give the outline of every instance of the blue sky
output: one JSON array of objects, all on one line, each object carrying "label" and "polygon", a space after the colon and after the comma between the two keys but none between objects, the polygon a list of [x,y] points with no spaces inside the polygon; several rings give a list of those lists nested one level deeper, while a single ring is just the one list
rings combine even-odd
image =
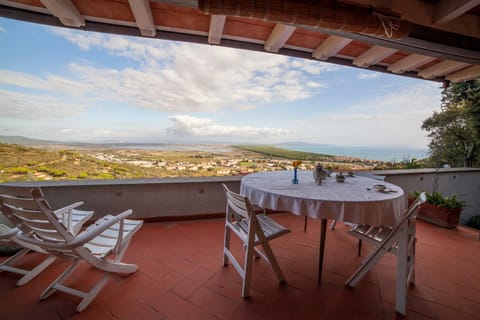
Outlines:
[{"label": "blue sky", "polygon": [[440,108],[441,84],[320,62],[277,55],[205,45],[112,35],[38,25],[0,18],[0,135],[20,135],[35,138],[65,141],[104,142],[200,142],[204,141],[274,143],[294,141],[351,146],[384,146],[425,148],[428,143],[425,132],[420,129],[423,120]]}]

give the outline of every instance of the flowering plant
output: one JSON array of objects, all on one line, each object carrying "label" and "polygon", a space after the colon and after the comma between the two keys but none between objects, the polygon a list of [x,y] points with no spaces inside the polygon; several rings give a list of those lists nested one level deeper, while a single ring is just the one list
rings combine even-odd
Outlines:
[{"label": "flowering plant", "polygon": [[301,164],[302,164],[302,161],[300,160],[296,160],[292,162],[293,167],[296,168]]},{"label": "flowering plant", "polygon": [[294,177],[292,181],[293,184],[298,184],[297,171],[298,166],[303,162],[300,160],[296,160],[292,162],[292,164],[294,168]]}]

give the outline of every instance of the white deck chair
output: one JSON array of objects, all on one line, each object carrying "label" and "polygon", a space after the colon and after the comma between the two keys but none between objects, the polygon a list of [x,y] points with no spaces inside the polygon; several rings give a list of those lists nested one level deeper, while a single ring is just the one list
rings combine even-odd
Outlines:
[{"label": "white deck chair", "polygon": [[[122,263],[121,261],[129,245],[134,233],[139,230],[143,222],[124,219],[131,214],[132,210],[125,211],[115,216],[108,215],[98,220],[77,235],[59,221],[56,214],[47,207],[41,193],[36,189],[32,189],[32,195],[37,211],[23,209],[25,199],[12,197],[2,198],[2,206],[12,215],[21,222],[19,228],[22,231],[17,234],[17,238],[21,241],[39,247],[43,250],[55,256],[72,260],[73,262],[56,280],[43,291],[40,298],[45,299],[57,290],[83,298],[75,310],[79,312],[88,306],[106,283],[111,273],[130,274],[139,269],[136,265]],[[98,269],[105,272],[102,277],[87,293],[64,285],[65,281],[81,262],[85,262]]]},{"label": "white deck chair", "polygon": [[346,285],[352,287],[356,285],[360,280],[380,259],[387,252],[397,255],[396,307],[396,311],[404,315],[406,314],[406,297],[408,285],[414,283],[415,271],[415,253],[416,231],[415,225],[416,219],[420,205],[427,200],[425,193],[421,193],[417,199],[410,205],[401,221],[394,228],[381,228],[364,225],[360,225],[353,228],[349,233],[353,236],[373,244],[376,246],[363,260],[359,269],[347,280]]},{"label": "white deck chair", "polygon": [[[264,214],[255,214],[248,199],[240,195],[229,190],[225,184],[222,184],[225,191],[227,201],[226,210],[226,216],[223,265],[227,267],[229,259],[243,280],[242,289],[242,297],[245,298],[249,296],[249,291],[251,279],[252,263],[255,254],[261,257],[271,265],[280,283],[285,283],[285,279],[280,267],[270,246],[269,241],[291,232],[290,230],[279,224],[269,217]],[[245,255],[243,268],[235,258],[230,250],[230,241],[231,231],[239,237],[243,243],[245,248]],[[262,245],[263,251],[255,246]]]},{"label": "white deck chair", "polygon": [[[361,176],[371,178],[376,180],[383,181],[385,180],[386,176],[384,176],[372,174],[368,172],[359,171],[354,173],[356,174],[354,175]],[[334,220],[332,220],[330,227],[331,230],[334,230],[337,222],[334,218]],[[344,223],[346,224],[353,227],[354,225],[354,224],[347,222]]]},{"label": "white deck chair", "polygon": [[[19,227],[11,227],[4,225],[0,225],[0,240],[7,241],[18,245],[22,248],[15,254],[1,263],[0,268],[1,271],[6,271],[23,275],[16,284],[19,286],[25,284],[34,278],[52,263],[57,258],[49,254],[37,246],[23,242],[17,238],[17,234],[22,227],[22,223],[13,215],[6,208],[2,208],[3,199],[16,198],[22,198],[23,209],[33,212],[38,211],[35,203],[31,195],[31,188],[15,187],[6,187],[0,190],[0,204],[0,209],[9,220]],[[81,228],[93,215],[94,211],[86,211],[73,209],[83,204],[82,201],[54,211],[53,212],[57,217],[73,234],[77,234]],[[31,269],[23,269],[15,266],[18,261],[30,251],[34,251],[49,255],[39,264]],[[49,203],[45,200],[45,205],[50,209]],[[42,191],[38,187],[38,192],[43,195]]]}]

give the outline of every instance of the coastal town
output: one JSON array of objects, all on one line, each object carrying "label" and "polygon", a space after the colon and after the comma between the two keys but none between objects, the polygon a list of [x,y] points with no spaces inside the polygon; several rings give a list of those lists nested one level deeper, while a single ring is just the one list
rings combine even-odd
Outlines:
[{"label": "coastal town", "polygon": [[393,168],[398,164],[387,162],[349,157],[314,154],[269,147],[258,147],[254,151],[232,146],[193,146],[186,150],[175,146],[176,150],[155,150],[130,147],[80,146],[57,145],[39,146],[30,147],[11,144],[0,144],[2,155],[0,167],[0,182],[20,181],[98,179],[162,178],[167,177],[222,176],[244,175],[249,173],[261,171],[288,170],[293,169],[292,160],[302,160],[299,170],[312,170],[317,163],[321,163],[323,167],[337,171],[366,170]]},{"label": "coastal town", "polygon": [[[283,158],[271,157],[257,153],[236,149],[228,151],[210,153],[206,152],[196,151],[185,154],[178,150],[173,156],[171,152],[165,152],[138,150],[121,150],[101,152],[91,154],[91,156],[99,160],[115,163],[120,163],[147,168],[165,170],[169,177],[186,175],[197,176],[217,176],[240,175],[254,172],[263,171],[288,170],[293,169],[292,160]],[[390,165],[392,164],[380,161],[340,156],[329,156],[321,161],[313,160],[304,160],[299,167],[300,170],[312,170],[319,161],[326,168],[337,170],[359,170],[363,171],[376,169]],[[148,155],[152,156],[152,153],[157,154],[161,158],[149,159]]]}]

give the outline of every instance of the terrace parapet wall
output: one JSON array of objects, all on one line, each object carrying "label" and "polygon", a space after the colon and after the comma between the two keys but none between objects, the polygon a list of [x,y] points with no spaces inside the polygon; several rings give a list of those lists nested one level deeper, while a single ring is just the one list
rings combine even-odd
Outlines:
[{"label": "terrace parapet wall", "polygon": [[[207,217],[221,217],[225,211],[225,203],[223,191],[221,184],[225,183],[231,189],[238,192],[242,176],[224,176],[222,177],[207,177],[107,180],[44,181],[23,182],[0,184],[0,190],[6,186],[42,187],[49,201],[54,208],[59,208],[77,201],[84,201],[83,209],[95,210],[95,219],[107,214],[115,214],[127,209],[133,209],[134,213],[132,217],[149,220],[170,220]],[[386,176],[386,181],[393,183],[403,188],[407,195],[412,191],[432,191],[435,179],[438,179],[438,191],[448,196],[455,195],[467,204],[462,213],[462,222],[474,215],[480,215],[480,169],[464,168],[420,169],[372,171],[372,173]]]}]

